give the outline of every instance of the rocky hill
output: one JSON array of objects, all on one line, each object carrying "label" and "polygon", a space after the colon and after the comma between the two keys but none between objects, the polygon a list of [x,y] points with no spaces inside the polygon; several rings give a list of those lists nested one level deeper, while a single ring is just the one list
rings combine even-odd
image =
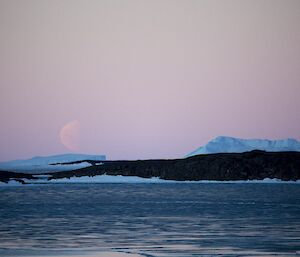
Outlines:
[{"label": "rocky hill", "polygon": [[[201,155],[194,156],[183,159],[157,160],[118,161],[90,161],[91,166],[74,170],[54,172],[50,172],[48,179],[54,179],[89,176],[103,175],[101,174],[112,175],[135,176],[146,178],[157,177],[163,179],[181,181],[216,180],[220,181],[239,180],[259,180],[267,178],[275,178],[287,181],[295,181],[300,179],[300,152],[267,152],[255,150],[250,152],[240,153],[224,153]],[[29,174],[26,174],[0,171],[0,181],[6,182],[11,178],[18,178],[19,180],[23,178],[31,179]],[[72,162],[66,164],[72,164]]]},{"label": "rocky hill", "polygon": [[187,180],[246,180],[270,178],[276,178],[284,180],[300,180],[300,152],[267,152],[254,150],[250,152],[242,153],[225,153],[202,155],[193,156],[184,159],[158,160],[117,161],[102,161],[100,165],[96,165],[73,171],[67,171],[52,173],[53,178],[60,178],[76,176],[92,176],[104,174],[111,175],[136,176],[147,178],[154,177],[159,177],[162,179],[182,181]]}]

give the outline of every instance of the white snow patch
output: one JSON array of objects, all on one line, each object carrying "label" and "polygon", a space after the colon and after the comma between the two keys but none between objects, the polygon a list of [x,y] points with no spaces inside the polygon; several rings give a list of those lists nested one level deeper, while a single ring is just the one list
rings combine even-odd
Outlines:
[{"label": "white snow patch", "polygon": [[14,180],[10,180],[8,183],[0,182],[0,187],[6,187],[17,186],[21,186],[23,185],[19,182]]},{"label": "white snow patch", "polygon": [[128,176],[116,175],[118,176],[107,175],[103,174],[105,175],[100,175],[91,177],[87,176],[78,177],[64,178],[60,179],[44,180],[31,181],[29,182],[36,183],[168,183],[173,182],[174,184],[174,181],[170,180],[164,180],[157,177],[148,178],[144,178],[135,176]]},{"label": "white snow patch", "polygon": [[42,174],[40,175],[31,175],[34,177],[38,179],[47,179],[52,176],[47,174]]},{"label": "white snow patch", "polygon": [[[300,184],[300,180],[294,181],[283,181],[279,179],[271,179],[267,178],[262,180],[249,180],[227,181],[204,180],[196,181],[183,181],[167,180],[161,179],[157,177],[147,178],[143,178],[135,176],[123,176],[119,175],[115,176],[107,175],[98,175],[100,176],[89,177],[87,176],[66,178],[60,179],[47,180],[48,177],[43,179],[42,178],[35,180],[22,179],[27,183],[34,184],[54,184],[77,183],[88,183],[92,184],[97,183],[175,183],[208,184],[241,184],[260,183],[264,184],[275,183],[296,184]],[[23,185],[16,181],[12,180],[7,183],[0,183],[1,186],[12,186]]]},{"label": "white snow patch", "polygon": [[[293,181],[285,181],[278,179],[271,179],[267,178],[262,180],[247,180],[227,181],[204,180],[194,181],[183,181],[169,180],[161,179],[158,177],[147,178],[143,178],[135,176],[125,176],[119,175],[115,176],[107,175],[99,175],[101,176],[88,177],[88,176],[67,178],[50,180],[49,183],[296,183]],[[296,182],[300,182],[300,180],[296,181]]]}]

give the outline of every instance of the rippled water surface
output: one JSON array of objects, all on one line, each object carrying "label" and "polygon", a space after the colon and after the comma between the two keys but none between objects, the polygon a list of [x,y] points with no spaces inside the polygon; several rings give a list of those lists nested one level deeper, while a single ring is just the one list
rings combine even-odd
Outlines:
[{"label": "rippled water surface", "polygon": [[207,256],[297,256],[300,252],[300,184],[295,184],[68,184],[56,185],[27,186],[19,187],[0,187],[0,256],[40,256],[48,254],[70,254],[75,257],[77,253],[93,254],[99,252],[131,253],[139,256],[176,257]]}]

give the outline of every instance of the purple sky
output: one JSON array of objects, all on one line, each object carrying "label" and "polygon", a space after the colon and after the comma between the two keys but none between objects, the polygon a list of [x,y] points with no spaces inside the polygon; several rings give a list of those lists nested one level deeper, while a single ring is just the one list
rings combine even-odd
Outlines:
[{"label": "purple sky", "polygon": [[84,153],[105,154],[111,159],[170,158],[183,156],[218,135],[224,135],[247,138],[300,138],[300,0],[293,0],[228,0],[224,1],[204,0],[89,0],[0,0],[0,160],[5,160],[71,152],[61,141],[62,128],[71,121],[77,127],[66,136],[67,145],[79,145],[77,151]]}]

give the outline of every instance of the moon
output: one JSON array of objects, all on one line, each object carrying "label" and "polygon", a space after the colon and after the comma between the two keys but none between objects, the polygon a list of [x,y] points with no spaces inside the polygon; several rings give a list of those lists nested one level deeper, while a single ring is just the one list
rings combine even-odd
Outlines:
[{"label": "moon", "polygon": [[68,149],[72,151],[79,151],[80,147],[79,141],[80,137],[80,123],[78,120],[74,120],[64,125],[61,129],[59,134],[61,143]]}]

